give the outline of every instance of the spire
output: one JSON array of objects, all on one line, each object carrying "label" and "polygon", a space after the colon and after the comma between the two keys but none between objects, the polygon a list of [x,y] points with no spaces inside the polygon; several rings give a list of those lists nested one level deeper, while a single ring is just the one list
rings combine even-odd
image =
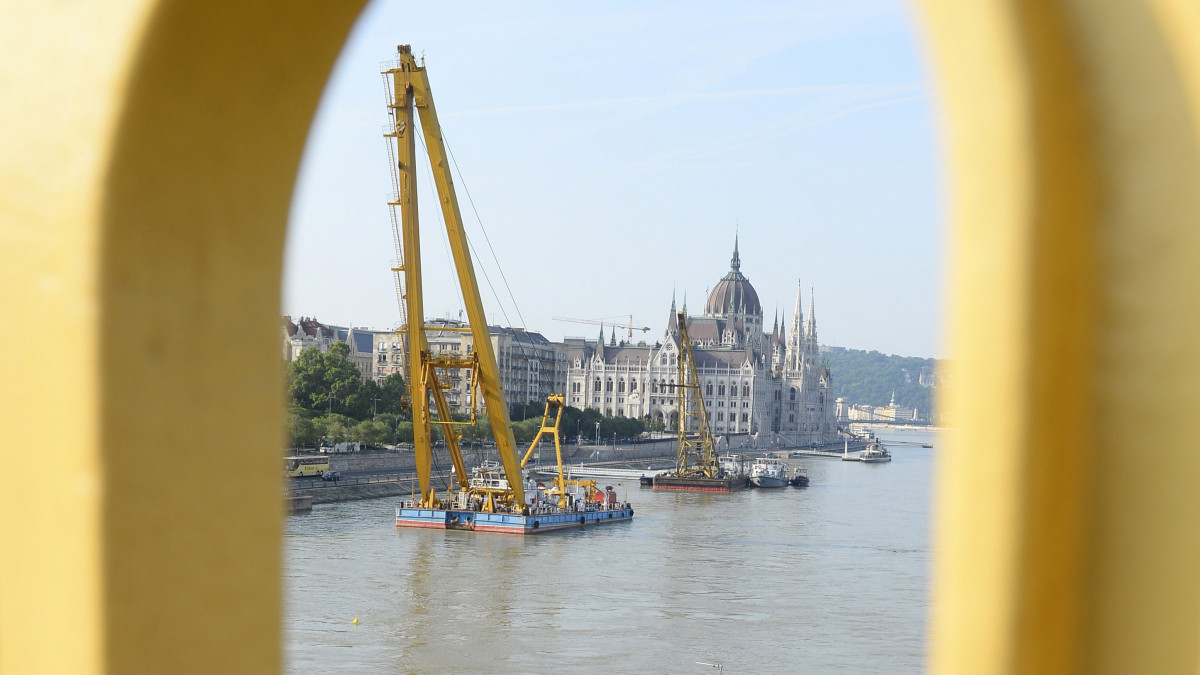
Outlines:
[{"label": "spire", "polygon": [[668,321],[666,332],[666,336],[669,337],[675,335],[678,329],[676,316],[677,314],[675,293],[675,289],[673,288],[670,314]]},{"label": "spire", "polygon": [[604,336],[603,323],[600,324],[598,344],[602,346],[604,343],[605,338]]},{"label": "spire", "polygon": [[735,245],[731,261],[731,270],[740,271],[740,258],[738,248],[738,235],[735,229]]},{"label": "spire", "polygon": [[807,335],[815,341],[816,337],[815,303],[815,292],[810,287],[810,303],[807,330]]},{"label": "spire", "polygon": [[804,344],[802,339],[804,327],[802,305],[802,289],[798,286],[791,324],[791,334],[786,344],[785,369],[793,374],[797,374],[801,372],[804,358],[803,349]]},{"label": "spire", "polygon": [[612,328],[610,343],[610,346],[616,346],[616,339],[615,324]]}]

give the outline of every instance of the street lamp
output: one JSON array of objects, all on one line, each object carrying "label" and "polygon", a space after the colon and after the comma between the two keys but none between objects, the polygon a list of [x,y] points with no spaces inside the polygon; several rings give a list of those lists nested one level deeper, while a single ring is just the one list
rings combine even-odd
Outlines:
[{"label": "street lamp", "polygon": [[600,444],[600,422],[596,422],[596,442],[595,444],[598,448]]},{"label": "street lamp", "polygon": [[373,416],[372,421],[375,421],[377,414],[377,403],[381,399],[377,397],[373,397]]}]

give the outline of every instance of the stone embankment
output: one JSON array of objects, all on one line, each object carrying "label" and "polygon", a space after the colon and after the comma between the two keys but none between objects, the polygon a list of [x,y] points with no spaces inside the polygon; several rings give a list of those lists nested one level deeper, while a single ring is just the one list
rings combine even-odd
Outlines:
[{"label": "stone embankment", "polygon": [[[414,456],[411,450],[397,452],[332,455],[330,469],[344,472],[367,471],[389,471],[387,476],[350,477],[334,483],[312,483],[289,491],[290,497],[311,498],[311,504],[324,504],[375,498],[411,496],[415,482]],[[660,464],[674,461],[677,441],[672,437],[651,442],[635,443],[614,446],[563,446],[564,463],[596,465],[631,466],[644,462]],[[718,442],[718,451],[738,453],[748,457],[778,452],[779,448],[753,448],[744,438],[734,437],[730,442]],[[442,485],[449,473],[437,469],[451,466],[450,457],[444,448],[434,448],[435,485]],[[463,449],[464,459],[469,466],[486,459],[499,459],[494,448],[467,448]],[[542,446],[538,463],[543,468],[554,465],[554,449]],[[841,442],[820,448],[840,452],[842,448]]]}]

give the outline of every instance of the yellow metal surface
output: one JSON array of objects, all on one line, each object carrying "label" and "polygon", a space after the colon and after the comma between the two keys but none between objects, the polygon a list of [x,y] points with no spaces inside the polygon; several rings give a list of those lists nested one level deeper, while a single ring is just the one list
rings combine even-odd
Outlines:
[{"label": "yellow metal surface", "polygon": [[[4,522],[0,553],[0,670],[4,673],[173,673],[264,672],[279,671],[282,396],[279,354],[279,293],[286,218],[303,143],[325,80],[361,3],[206,3],[118,1],[92,3],[5,2],[0,26],[0,148],[0,315],[16,326],[0,350],[4,466],[15,477],[0,494]],[[194,470],[197,463],[238,468],[217,478]],[[235,326],[236,340],[218,337]]]},{"label": "yellow metal surface", "polygon": [[1200,278],[1200,123],[1200,4],[1178,1],[1034,2],[927,0],[922,3],[942,95],[952,179],[951,292],[953,387],[941,402],[953,426],[939,455],[937,552],[930,666],[935,672],[1197,672],[1197,638],[1200,634],[1200,490],[1200,455],[1177,414],[1198,404],[1200,316],[1191,306]]},{"label": "yellow metal surface", "polygon": [[[416,132],[410,70],[415,64],[401,62],[398,72],[393,73],[393,97],[390,109],[397,149],[397,204],[400,208],[403,258],[405,314],[415,326],[422,326],[424,321],[420,235],[418,213]],[[430,401],[426,363],[429,356],[426,336],[423,330],[405,330],[404,335],[407,353],[408,380],[414,433],[414,461],[423,500],[432,493],[431,480],[432,461]]]},{"label": "yellow metal surface", "polygon": [[[555,484],[558,489],[559,501],[559,506],[565,508],[567,504],[566,499],[566,486],[563,469],[559,429],[565,404],[564,396],[560,394],[550,394],[547,398],[541,424],[527,451],[519,463],[520,468],[524,468],[545,435],[550,435],[554,441],[557,465]],[[553,423],[549,423],[552,413],[554,417]]]},{"label": "yellow metal surface", "polygon": [[[678,384],[676,388],[678,406],[677,461],[676,476],[702,476],[715,479],[719,472],[719,464],[696,369],[684,312],[677,312],[676,322],[679,332],[680,350],[678,360]],[[696,434],[694,438],[689,435],[689,420],[695,420]]]},{"label": "yellow metal surface", "polygon": [[[404,234],[405,282],[408,316],[419,322],[423,316],[416,200],[414,107],[419,118],[438,194],[474,344],[479,373],[475,381],[481,389],[500,460],[511,488],[513,504],[525,504],[524,492],[507,405],[501,387],[501,379],[480,297],[462,220],[449,169],[449,165],[425,67],[417,65],[408,45],[398,47],[398,67],[387,71],[393,75],[396,130],[398,138],[401,181],[402,227]],[[429,405],[427,392],[412,389],[414,428],[424,427],[426,435],[423,441],[414,434],[414,450],[418,457],[418,477],[424,495],[429,493],[429,466],[431,454],[428,441]],[[428,356],[423,331],[411,331],[419,340],[410,339],[411,373],[421,373]],[[418,416],[422,417],[421,425],[415,422]]]},{"label": "yellow metal surface", "polygon": [[[120,0],[103,3],[8,2],[0,30],[3,106],[0,110],[0,313],[17,326],[37,326],[43,352],[71,358],[29,358],[28,330],[10,330],[0,357],[6,466],[19,475],[54,474],[58,481],[12,481],[0,495],[6,519],[0,555],[0,672],[270,672],[279,670],[278,335],[277,316],[283,225],[299,153],[320,88],[360,3],[197,3]],[[954,389],[942,402],[954,426],[941,449],[931,664],[934,672],[1195,672],[1198,668],[1200,459],[1180,419],[1200,398],[1200,315],[1190,307],[1200,281],[1198,138],[1200,126],[1200,10],[1194,0],[1016,1],[920,0],[940,87],[952,179],[951,298]],[[224,485],[186,470],[197,455],[244,468]],[[237,326],[238,340],[213,341],[214,330]]]}]

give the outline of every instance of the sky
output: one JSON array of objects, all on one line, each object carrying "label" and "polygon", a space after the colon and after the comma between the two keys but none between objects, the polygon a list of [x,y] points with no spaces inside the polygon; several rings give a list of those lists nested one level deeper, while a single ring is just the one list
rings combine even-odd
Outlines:
[{"label": "sky", "polygon": [[[599,325],[558,321],[557,316],[651,327],[633,339],[661,340],[673,296],[700,315],[707,293],[728,270],[736,235],[743,271],[758,293],[769,329],[776,311],[788,323],[800,288],[805,314],[814,295],[820,343],[908,356],[943,357],[944,189],[933,97],[913,18],[900,0],[790,1],[786,2],[422,3],[374,0],[360,17],[330,77],[308,139],[289,215],[282,312],[335,324],[389,330],[400,320],[391,268],[395,253],[386,195],[393,191],[383,130],[388,118],[380,63],[395,59],[397,44],[408,44],[425,63],[443,132],[457,168],[453,175],[489,323],[523,327],[551,338],[598,335]],[[459,317],[462,306],[427,161],[418,173],[426,317]]]}]

